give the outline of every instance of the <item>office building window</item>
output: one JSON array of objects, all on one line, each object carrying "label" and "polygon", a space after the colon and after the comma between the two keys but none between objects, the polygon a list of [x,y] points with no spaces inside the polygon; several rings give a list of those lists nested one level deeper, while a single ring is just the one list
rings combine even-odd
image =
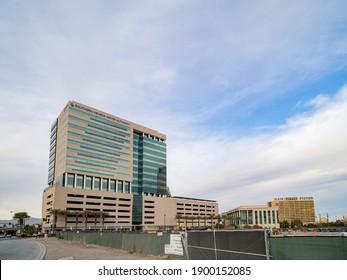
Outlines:
[{"label": "office building window", "polygon": [[78,188],[82,189],[83,187],[84,176],[82,175],[75,175],[77,176],[76,183],[76,188]]},{"label": "office building window", "polygon": [[124,186],[124,192],[126,193],[130,193],[130,182],[123,182],[125,183]]},{"label": "office building window", "polygon": [[66,187],[70,188],[74,188],[75,175],[73,174],[68,174],[67,178],[67,182]]},{"label": "office building window", "polygon": [[85,189],[87,189],[91,190],[92,188],[92,177],[88,176],[86,176]]},{"label": "office building window", "polygon": [[108,179],[102,179],[102,190],[104,191],[108,191]]},{"label": "office building window", "polygon": [[101,178],[95,177],[94,180],[94,190],[101,190]]},{"label": "office building window", "polygon": [[118,181],[118,192],[123,193],[123,181]]},{"label": "office building window", "polygon": [[116,192],[116,184],[115,180],[110,180],[110,192]]}]

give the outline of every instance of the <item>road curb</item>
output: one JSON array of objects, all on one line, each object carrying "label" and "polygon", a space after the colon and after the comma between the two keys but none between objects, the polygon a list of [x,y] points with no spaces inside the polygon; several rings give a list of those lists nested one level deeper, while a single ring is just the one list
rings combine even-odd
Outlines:
[{"label": "road curb", "polygon": [[38,256],[37,260],[43,260],[44,256],[45,258],[46,251],[46,249],[47,251],[46,246],[44,246],[41,242],[37,241],[34,242],[38,243],[40,248],[40,252]]}]

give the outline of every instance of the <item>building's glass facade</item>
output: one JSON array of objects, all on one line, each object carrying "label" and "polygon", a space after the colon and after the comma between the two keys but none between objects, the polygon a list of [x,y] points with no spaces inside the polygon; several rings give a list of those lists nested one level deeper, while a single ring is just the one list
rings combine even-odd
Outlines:
[{"label": "building's glass facade", "polygon": [[249,208],[244,208],[240,209],[238,208],[230,211],[226,213],[230,218],[230,222],[235,225],[243,227],[247,225],[252,226],[271,227],[279,225],[278,210],[273,209],[269,210],[264,210],[258,207],[254,207],[253,209]]},{"label": "building's glass facade", "polygon": [[[131,129],[129,126],[98,116],[75,107],[72,103],[60,117],[60,135],[57,160],[55,157],[55,151],[56,135],[58,128],[57,121],[52,125],[49,179],[52,183],[54,179],[54,173],[57,177],[56,185],[71,188],[89,189],[116,192],[122,192],[131,193],[131,175]],[[59,164],[59,169],[54,170],[55,162]]]},{"label": "building's glass facade", "polygon": [[[80,211],[89,210],[88,206],[94,198],[89,193],[95,191],[103,192],[96,195],[99,199],[110,199],[112,193],[112,198],[118,199],[118,196],[130,201],[127,195],[131,197],[132,208],[122,209],[123,203],[114,203],[114,207],[120,207],[120,210],[112,209],[109,202],[99,202],[99,207],[94,207],[92,211],[106,211],[113,214],[109,217],[117,224],[128,223],[133,219],[134,224],[142,224],[142,196],[150,196],[161,197],[168,194],[166,171],[166,136],[156,131],[121,119],[76,102],[70,101],[53,124],[51,128],[48,180],[49,187],[58,187],[62,192],[66,191],[73,196],[74,192],[81,191],[79,199],[85,198],[85,202],[70,199],[58,208]],[[43,217],[49,216],[49,212],[54,202],[47,203]],[[125,218],[122,213],[126,213],[130,216]]]},{"label": "building's glass facade", "polygon": [[55,165],[56,151],[57,137],[58,119],[56,119],[54,123],[53,123],[51,127],[50,144],[49,160],[48,177],[48,185],[52,184],[54,180],[55,170]]},{"label": "building's glass facade", "polygon": [[134,195],[133,222],[140,225],[142,222],[142,195],[157,196],[163,196],[167,195],[166,160],[166,143],[156,137],[143,133],[135,131],[133,135],[133,173],[132,192]]}]

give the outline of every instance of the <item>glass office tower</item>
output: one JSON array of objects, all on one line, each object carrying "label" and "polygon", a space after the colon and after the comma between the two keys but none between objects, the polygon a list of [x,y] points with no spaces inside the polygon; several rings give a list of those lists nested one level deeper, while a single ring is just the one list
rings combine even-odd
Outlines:
[{"label": "glass office tower", "polygon": [[[78,211],[92,210],[97,211],[108,211],[115,224],[126,218],[128,223],[142,224],[142,196],[152,196],[161,197],[167,195],[166,164],[166,136],[154,130],[128,121],[74,101],[69,101],[51,127],[48,178],[48,186],[44,195],[43,218],[52,221],[51,210],[60,209]],[[126,207],[124,203],[115,203],[120,200],[130,202],[132,209],[125,209],[117,207]]]}]

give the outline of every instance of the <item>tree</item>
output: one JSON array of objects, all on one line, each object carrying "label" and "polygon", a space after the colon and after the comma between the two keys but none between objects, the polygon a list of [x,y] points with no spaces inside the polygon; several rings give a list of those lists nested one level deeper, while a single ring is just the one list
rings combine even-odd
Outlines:
[{"label": "tree", "polygon": [[84,212],[78,211],[72,211],[71,213],[74,217],[75,215],[76,221],[75,219],[76,223],[76,229],[77,231],[78,223],[78,217],[84,214],[82,213]]},{"label": "tree", "polygon": [[200,224],[201,216],[199,215],[197,216],[196,217],[198,221],[198,229],[200,229]]},{"label": "tree", "polygon": [[205,217],[204,215],[202,218],[204,221],[204,227],[207,228],[207,220],[208,218],[205,213]]},{"label": "tree", "polygon": [[193,229],[194,225],[195,216],[191,215],[193,216],[189,216],[189,218],[191,221],[191,226]]},{"label": "tree", "polygon": [[227,219],[231,219],[230,220],[232,224],[232,226],[235,226],[235,228],[240,228],[240,225],[241,217],[237,216],[231,216]]},{"label": "tree", "polygon": [[284,220],[280,222],[280,227],[283,228],[289,228],[289,222],[285,220]]},{"label": "tree", "polygon": [[92,211],[88,210],[84,210],[82,213],[83,217],[84,215],[85,221],[85,229],[89,228],[88,227],[88,218],[90,214],[91,216]]},{"label": "tree", "polygon": [[181,228],[180,224],[180,220],[181,220],[183,216],[178,214],[177,214],[175,218],[177,221],[179,230]]},{"label": "tree", "polygon": [[218,214],[215,216],[217,220],[217,223],[216,228],[220,229],[221,225],[220,226],[222,219],[222,218],[220,214]]},{"label": "tree", "polygon": [[214,229],[214,223],[215,215],[214,214],[210,214],[209,217],[211,220],[211,229]]},{"label": "tree", "polygon": [[182,218],[184,219],[185,223],[185,229],[187,229],[187,221],[189,218],[189,216],[183,216]]},{"label": "tree", "polygon": [[61,211],[60,209],[52,209],[48,212],[53,216],[52,223],[52,229],[54,230],[56,227],[57,222],[57,218]]},{"label": "tree", "polygon": [[64,222],[65,228],[66,231],[67,227],[67,220],[68,216],[72,214],[72,212],[68,210],[62,210],[61,209],[60,214],[64,215],[64,219],[65,223]]},{"label": "tree", "polygon": [[30,218],[30,217],[27,212],[19,212],[14,214],[13,219],[18,219],[18,220],[20,227],[20,236],[22,236],[22,228],[24,224],[24,222],[26,218]]},{"label": "tree", "polygon": [[291,226],[292,228],[301,227],[303,224],[301,220],[297,219],[295,221],[294,219],[291,223]]},{"label": "tree", "polygon": [[222,216],[223,221],[224,229],[226,229],[226,220],[228,220],[228,215],[224,214]]},{"label": "tree", "polygon": [[90,213],[94,218],[94,228],[96,232],[96,230],[97,218],[101,216],[102,212],[100,211],[93,211]]},{"label": "tree", "polygon": [[108,217],[110,215],[106,212],[101,211],[100,214],[100,215],[102,219],[102,228],[104,231],[105,217]]}]

